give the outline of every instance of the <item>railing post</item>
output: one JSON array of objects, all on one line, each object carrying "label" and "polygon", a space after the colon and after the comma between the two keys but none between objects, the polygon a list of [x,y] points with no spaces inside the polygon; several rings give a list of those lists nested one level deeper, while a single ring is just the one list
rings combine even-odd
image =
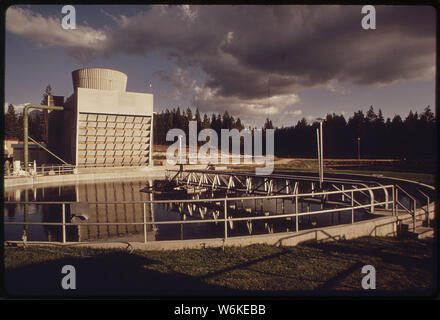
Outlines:
[{"label": "railing post", "polygon": [[396,216],[398,216],[398,209],[399,205],[398,200],[398,189],[396,186],[395,191],[395,197],[396,201],[395,199],[396,205]]},{"label": "railing post", "polygon": [[429,227],[429,198],[427,195],[427,202],[426,217],[426,226]]},{"label": "railing post", "polygon": [[295,218],[296,228],[296,232],[300,231],[299,230],[298,212],[298,195],[295,195],[295,213],[296,217]]},{"label": "railing post", "polygon": [[224,202],[224,213],[225,225],[224,223],[225,227],[224,232],[225,232],[224,237],[225,241],[228,237],[227,226],[228,221],[227,220],[227,199],[225,199]]},{"label": "railing post", "polygon": [[416,229],[416,209],[417,211],[416,203],[416,199],[414,199],[413,202],[413,229],[414,233]]},{"label": "railing post", "polygon": [[146,204],[144,201],[143,206],[143,223],[144,239],[144,243],[147,243],[147,226],[146,221],[147,223],[146,210]]},{"label": "railing post", "polygon": [[375,206],[374,203],[375,199],[374,198],[374,194],[369,188],[370,192],[371,201],[371,205],[370,209],[371,213],[374,213]]},{"label": "railing post", "polygon": [[396,202],[395,191],[395,187],[396,186],[392,185],[392,196],[393,200],[392,207],[392,215],[395,216],[396,216]]},{"label": "railing post", "polygon": [[352,210],[351,208],[352,214],[352,225],[354,222],[354,192],[352,189],[351,194],[351,204]]},{"label": "railing post", "polygon": [[65,203],[62,203],[62,243],[66,243],[66,230],[65,226],[66,228],[65,222],[66,224],[65,217]]}]

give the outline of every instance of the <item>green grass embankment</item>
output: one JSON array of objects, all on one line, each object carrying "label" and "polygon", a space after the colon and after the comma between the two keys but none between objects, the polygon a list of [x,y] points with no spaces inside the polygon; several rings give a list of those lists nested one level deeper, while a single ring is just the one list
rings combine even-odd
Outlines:
[{"label": "green grass embankment", "polygon": [[[255,245],[244,247],[209,248],[197,250],[161,251],[135,251],[130,254],[127,250],[105,249],[95,249],[83,247],[5,247],[5,286],[8,294],[42,295],[109,295],[178,296],[187,295],[194,296],[217,295],[354,295],[359,294],[422,295],[429,294],[434,290],[435,274],[432,242],[386,238],[364,238],[318,244],[305,244],[292,247],[277,247],[265,245]],[[69,291],[61,290],[61,267],[68,264],[76,268],[77,289]],[[373,265],[376,269],[376,291],[361,289],[362,276],[361,270],[364,265]]]}]

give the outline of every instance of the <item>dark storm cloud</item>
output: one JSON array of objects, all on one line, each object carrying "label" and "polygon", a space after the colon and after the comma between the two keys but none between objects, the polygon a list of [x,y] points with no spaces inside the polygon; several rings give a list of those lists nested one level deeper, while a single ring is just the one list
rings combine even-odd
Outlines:
[{"label": "dark storm cloud", "polygon": [[[327,85],[331,82],[362,85],[386,84],[403,79],[432,78],[435,70],[435,9],[427,6],[376,6],[377,30],[362,30],[361,25],[362,17],[361,6],[157,6],[129,18],[125,16],[114,17],[117,27],[98,30],[84,27],[87,37],[77,37],[63,38],[59,31],[56,35],[56,42],[47,44],[63,46],[76,57],[93,57],[98,54],[107,55],[119,52],[147,56],[155,50],[176,63],[181,73],[179,78],[159,71],[156,75],[173,84],[194,92],[194,103],[208,110],[215,110],[223,106],[226,100],[244,108],[246,99],[257,102],[268,96],[285,97],[276,101],[293,101],[291,96],[301,89]],[[34,35],[32,40],[44,44],[53,38],[49,27],[40,29],[36,26],[25,29],[7,19],[7,30],[26,36]],[[186,69],[197,67],[204,71],[207,80],[202,88],[181,83]],[[265,106],[253,104],[248,110],[254,113]],[[20,17],[20,11],[12,13]],[[280,110],[286,106],[275,106]]]},{"label": "dark storm cloud", "polygon": [[111,40],[113,49],[128,53],[145,54],[154,50],[165,51],[183,67],[193,64],[199,65],[208,75],[207,86],[224,96],[237,96],[243,98],[256,98],[265,96],[270,85],[273,94],[283,94],[306,87],[322,85],[333,79],[340,81],[357,84],[389,83],[401,79],[422,77],[433,68],[435,52],[435,10],[430,7],[377,6],[377,30],[362,30],[361,25],[361,6],[199,6],[194,8],[158,7],[132,18],[120,18],[120,28],[113,33]]}]

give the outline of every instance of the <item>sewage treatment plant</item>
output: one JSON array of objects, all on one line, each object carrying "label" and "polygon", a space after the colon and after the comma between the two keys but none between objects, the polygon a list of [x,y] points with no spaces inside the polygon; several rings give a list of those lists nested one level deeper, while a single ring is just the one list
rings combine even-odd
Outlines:
[{"label": "sewage treatment plant", "polygon": [[86,68],[72,72],[74,93],[67,99],[49,96],[47,106],[31,105],[24,109],[26,114],[30,108],[50,110],[48,123],[49,139],[47,150],[64,164],[40,166],[30,157],[26,124],[24,141],[23,162],[14,160],[13,171],[5,177],[4,206],[5,242],[9,244],[44,244],[106,246],[128,245],[148,249],[194,248],[257,243],[292,245],[303,242],[354,238],[367,235],[393,236],[405,233],[422,237],[433,233],[432,222],[435,216],[435,191],[433,187],[412,181],[375,176],[324,174],[321,158],[319,173],[275,171],[271,174],[257,174],[250,170],[230,170],[226,166],[188,165],[183,166],[153,165],[153,94],[126,92],[127,75],[111,69]]}]

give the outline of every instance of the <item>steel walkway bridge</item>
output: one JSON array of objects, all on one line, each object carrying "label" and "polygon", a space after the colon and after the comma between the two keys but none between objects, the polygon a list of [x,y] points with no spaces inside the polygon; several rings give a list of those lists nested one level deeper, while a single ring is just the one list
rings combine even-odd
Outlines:
[{"label": "steel walkway bridge", "polygon": [[[209,191],[223,190],[227,192],[238,192],[247,195],[294,195],[306,193],[310,193],[313,195],[302,201],[319,203],[323,206],[327,204],[351,205],[353,200],[354,204],[359,205],[367,203],[371,203],[370,212],[374,213],[375,204],[382,202],[386,202],[384,210],[389,210],[388,202],[393,197],[383,183],[376,181],[362,181],[359,179],[337,178],[325,178],[321,186],[319,177],[311,175],[301,175],[282,173],[276,173],[269,175],[257,175],[252,172],[242,172],[207,170],[168,170],[166,173],[167,180],[178,188],[192,188],[193,192],[211,190]],[[348,189],[361,189],[360,193],[363,199],[352,199],[350,194],[343,191]],[[335,200],[331,193],[327,194],[324,191],[339,191],[342,196]],[[314,192],[319,193],[319,196],[313,196]]]}]

